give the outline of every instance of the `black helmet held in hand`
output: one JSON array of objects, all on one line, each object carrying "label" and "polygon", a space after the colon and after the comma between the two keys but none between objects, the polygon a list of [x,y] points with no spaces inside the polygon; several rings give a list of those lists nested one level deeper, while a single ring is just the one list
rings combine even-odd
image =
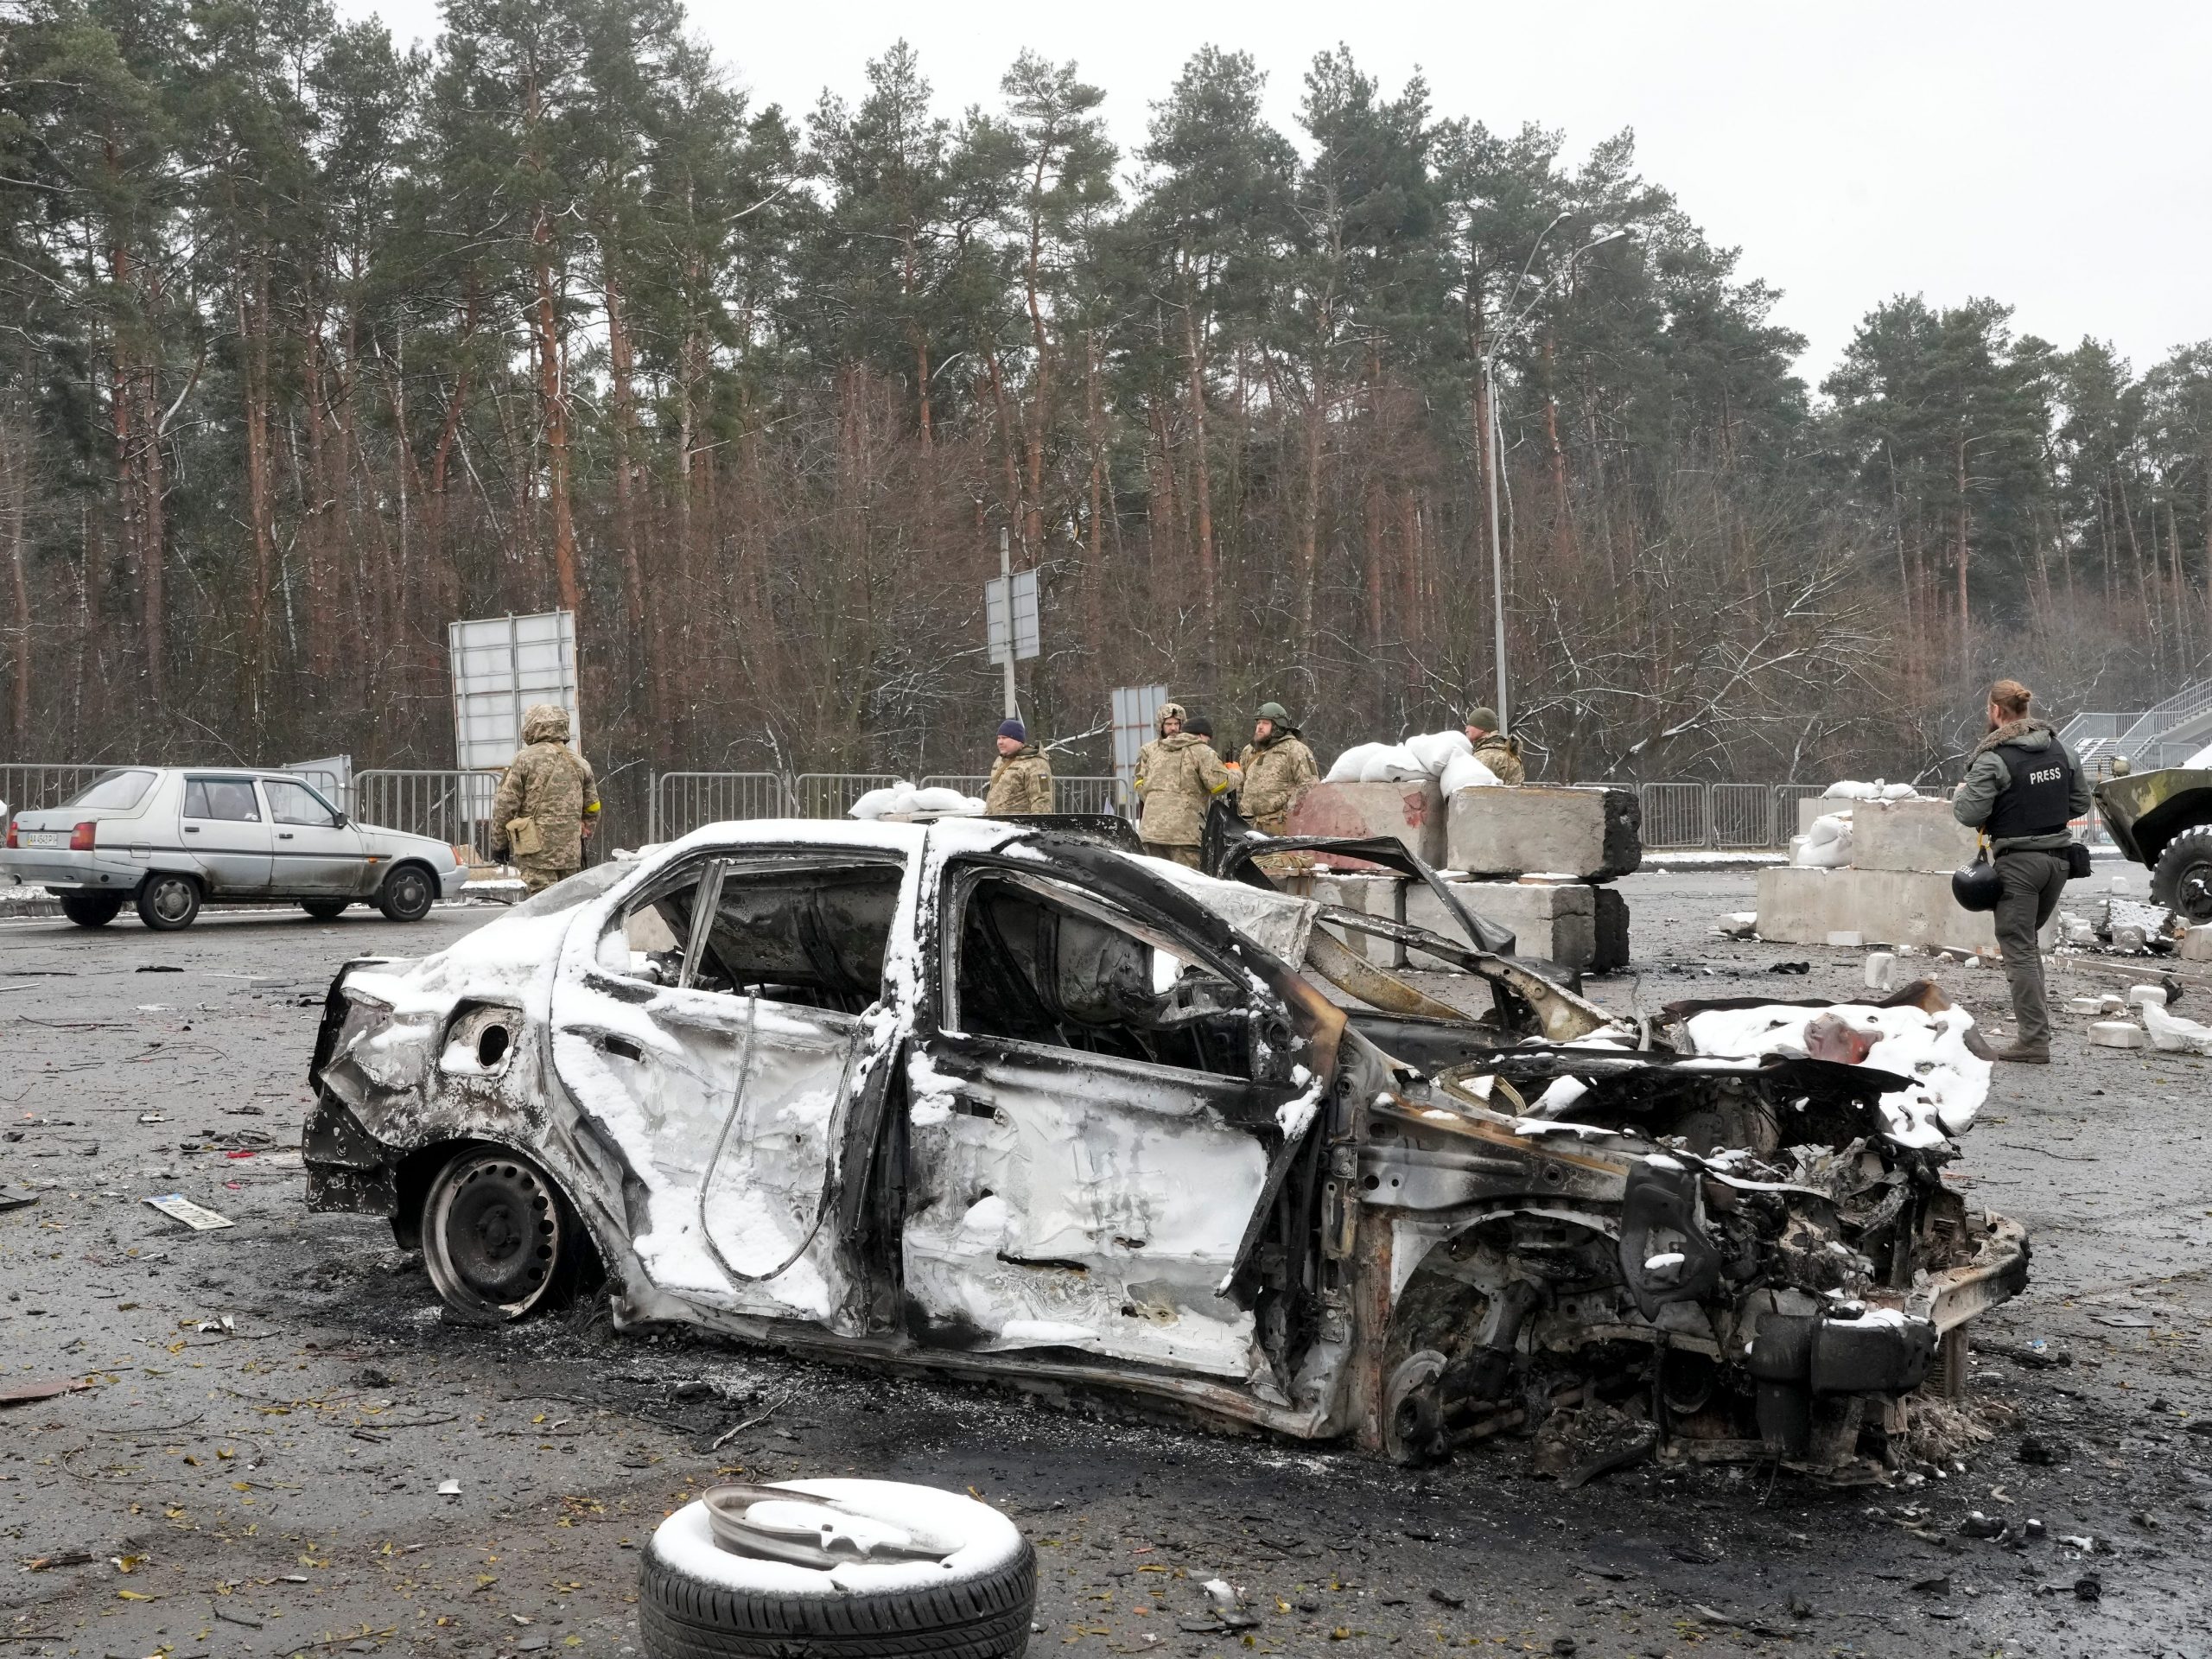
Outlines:
[{"label": "black helmet held in hand", "polygon": [[1978,912],[1993,912],[2002,893],[2002,884],[1995,865],[1984,851],[1972,864],[1959,868],[1953,873],[1951,885],[1954,899],[1962,910]]}]

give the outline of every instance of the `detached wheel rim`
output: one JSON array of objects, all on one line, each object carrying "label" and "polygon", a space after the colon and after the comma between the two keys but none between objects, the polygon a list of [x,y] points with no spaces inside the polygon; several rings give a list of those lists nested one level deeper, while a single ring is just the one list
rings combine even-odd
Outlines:
[{"label": "detached wheel rim", "polygon": [[555,1281],[567,1243],[561,1204],[550,1182],[533,1164],[513,1154],[486,1151],[460,1155],[441,1173],[429,1198],[423,1235],[426,1269],[444,1300],[461,1311],[509,1320],[523,1318],[543,1300]]},{"label": "detached wheel rim", "polygon": [[180,923],[192,914],[194,894],[188,883],[179,878],[157,879],[149,896],[149,906],[161,921],[172,924]]}]

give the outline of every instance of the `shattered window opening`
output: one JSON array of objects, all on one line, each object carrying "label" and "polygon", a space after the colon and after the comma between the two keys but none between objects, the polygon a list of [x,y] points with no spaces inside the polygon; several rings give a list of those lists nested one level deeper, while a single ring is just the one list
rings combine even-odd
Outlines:
[{"label": "shattered window opening", "polygon": [[946,988],[948,1027],[967,1033],[1224,1076],[1251,1077],[1255,1062],[1252,995],[1188,947],[1070,887],[1010,872],[974,874],[958,891]]},{"label": "shattered window opening", "polygon": [[[619,927],[631,945],[632,977],[709,992],[755,995],[789,1006],[856,1015],[878,1000],[905,866],[900,861],[855,860],[846,854],[836,865],[781,859],[764,867],[718,859],[687,867],[627,909]],[[720,877],[696,960],[687,961],[703,878]]]}]

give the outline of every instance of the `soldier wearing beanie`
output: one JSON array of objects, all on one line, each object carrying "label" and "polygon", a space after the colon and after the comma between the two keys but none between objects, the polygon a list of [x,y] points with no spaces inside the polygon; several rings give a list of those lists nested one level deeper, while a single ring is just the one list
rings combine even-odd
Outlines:
[{"label": "soldier wearing beanie", "polygon": [[1500,731],[1500,718],[1495,710],[1486,706],[1478,706],[1469,710],[1465,717],[1465,732],[1474,747],[1474,756],[1504,785],[1517,785],[1525,783],[1525,770],[1516,741]]},{"label": "soldier wearing beanie", "polygon": [[985,810],[988,816],[999,817],[1052,813],[1054,810],[1052,778],[1049,761],[1041,749],[1029,743],[1023,721],[1011,717],[1000,724],[995,741],[998,754],[988,778],[985,793]]}]

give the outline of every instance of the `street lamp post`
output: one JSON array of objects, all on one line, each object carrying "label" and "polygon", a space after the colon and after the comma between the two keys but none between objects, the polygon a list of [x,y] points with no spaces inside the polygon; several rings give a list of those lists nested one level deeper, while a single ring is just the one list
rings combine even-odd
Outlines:
[{"label": "street lamp post", "polygon": [[[1510,733],[1503,552],[1498,481],[1503,461],[1502,423],[1499,417],[1495,380],[1496,361],[1510,327],[1516,327],[1529,315],[1526,311],[1495,329],[1482,364],[1487,418],[1484,437],[1489,463],[1486,467],[1488,506],[1493,570],[1495,699],[1500,733]],[[1522,287],[1525,284],[1543,243],[1554,229],[1573,215],[1571,209],[1556,215],[1536,238],[1528,258],[1501,312],[1510,315]],[[1594,239],[1569,256],[1568,267],[1585,252],[1629,234],[1620,229]]]}]

